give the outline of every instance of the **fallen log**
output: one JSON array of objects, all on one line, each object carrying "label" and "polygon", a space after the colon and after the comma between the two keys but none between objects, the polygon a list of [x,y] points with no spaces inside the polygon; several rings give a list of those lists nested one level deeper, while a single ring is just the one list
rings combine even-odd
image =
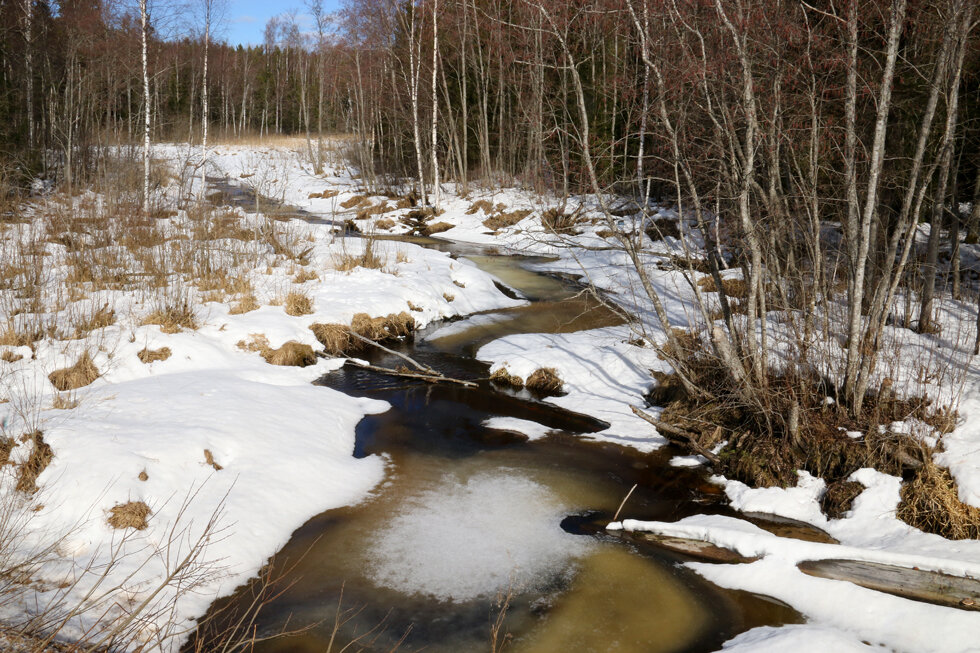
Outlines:
[{"label": "fallen log", "polygon": [[744,556],[733,550],[710,543],[702,540],[664,535],[652,532],[636,531],[607,531],[610,533],[622,537],[649,543],[672,552],[689,556],[708,562],[727,564],[748,563],[758,561],[759,557],[750,557]]},{"label": "fallen log", "polygon": [[797,566],[804,574],[827,579],[847,581],[866,588],[910,599],[973,611],[980,610],[980,580],[938,572],[878,563],[841,559],[823,559],[800,562]]},{"label": "fallen log", "polygon": [[703,457],[716,466],[720,461],[718,456],[698,443],[695,434],[678,427],[658,421],[653,417],[647,413],[631,405],[632,412],[639,417],[652,425],[663,435],[668,439],[686,448]]}]

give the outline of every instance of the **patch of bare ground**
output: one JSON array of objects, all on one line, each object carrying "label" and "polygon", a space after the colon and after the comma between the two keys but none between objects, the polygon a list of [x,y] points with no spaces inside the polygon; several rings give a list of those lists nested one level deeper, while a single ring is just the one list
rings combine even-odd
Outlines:
[{"label": "patch of bare ground", "polygon": [[147,528],[148,524],[147,518],[152,514],[148,505],[141,501],[130,501],[124,504],[117,504],[110,509],[110,514],[107,521],[110,526],[115,529],[128,529],[143,530]]},{"label": "patch of bare ground", "polygon": [[940,436],[955,426],[956,414],[921,397],[896,398],[888,383],[865,401],[866,407],[857,418],[839,403],[825,401],[834,390],[822,379],[770,374],[768,406],[745,403],[718,363],[703,353],[709,347],[694,340],[684,358],[690,377],[704,394],[692,398],[674,374],[655,374],[659,382],[648,398],[649,404],[664,407],[658,422],[671,431],[667,436],[696,452],[709,451],[726,442],[709,464],[715,472],[755,487],[794,486],[800,469],[825,480],[827,487],[821,507],[832,519],[843,515],[864,486],[847,480],[852,473],[867,466],[904,479],[898,517],[916,528],[954,539],[980,536],[980,510],[960,502],[950,473],[932,463],[933,449],[920,437],[890,430],[889,425],[914,417]]},{"label": "patch of bare ground", "polygon": [[155,349],[143,348],[137,355],[140,361],[145,364],[149,364],[158,361],[163,361],[169,359],[172,354],[170,348],[166,347]]},{"label": "patch of bare ground", "polygon": [[47,376],[54,387],[63,392],[76,389],[90,384],[100,376],[100,373],[87,351],[71,367],[58,369]]},{"label": "patch of bare ground", "polygon": [[669,237],[680,239],[680,232],[677,221],[669,218],[653,219],[647,226],[644,232],[652,241],[659,241]]}]

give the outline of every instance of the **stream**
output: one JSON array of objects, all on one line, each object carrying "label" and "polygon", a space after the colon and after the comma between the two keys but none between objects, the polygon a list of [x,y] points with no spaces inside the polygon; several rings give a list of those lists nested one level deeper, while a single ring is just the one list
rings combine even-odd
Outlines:
[{"label": "stream", "polygon": [[[517,653],[556,653],[566,651],[682,652],[711,651],[736,634],[752,627],[802,622],[801,615],[773,599],[716,587],[681,565],[687,559],[648,544],[608,535],[604,528],[631,487],[637,485],[623,513],[630,518],[672,521],[695,513],[727,511],[701,469],[670,467],[671,447],[649,454],[580,437],[605,428],[603,422],[550,405],[525,391],[502,390],[486,381],[489,367],[473,358],[478,347],[508,334],[568,332],[620,324],[620,317],[587,294],[573,281],[533,271],[528,266],[542,259],[503,255],[484,248],[459,246],[441,240],[412,238],[413,242],[464,256],[530,301],[524,306],[474,315],[456,322],[431,325],[395,348],[451,377],[478,381],[478,388],[423,383],[346,366],[315,382],[348,394],[385,400],[393,406],[386,413],[364,417],[356,429],[355,456],[381,455],[388,463],[387,479],[361,504],[321,513],[299,528],[271,564],[285,578],[276,598],[263,609],[256,624],[260,637],[291,629],[300,633],[257,643],[254,650],[266,653],[321,653],[357,641],[349,650],[450,652],[508,650]],[[251,602],[250,588],[244,587],[211,609],[235,611]],[[547,436],[532,440],[507,427],[516,419],[535,423]],[[377,349],[361,355],[374,366],[399,367],[400,359]]]}]

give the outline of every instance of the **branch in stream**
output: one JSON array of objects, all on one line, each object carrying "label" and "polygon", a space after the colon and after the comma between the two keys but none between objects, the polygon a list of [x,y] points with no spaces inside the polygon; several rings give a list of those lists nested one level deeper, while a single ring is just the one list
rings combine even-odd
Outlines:
[{"label": "branch in stream", "polygon": [[421,380],[432,383],[448,383],[457,384],[465,387],[474,388],[478,387],[478,383],[444,376],[436,372],[430,373],[417,373],[405,370],[394,369],[367,364],[348,358],[345,364],[372,371],[388,375]]},{"label": "branch in stream", "polygon": [[717,455],[700,445],[696,440],[696,435],[688,431],[659,421],[647,413],[631,405],[632,412],[639,417],[652,425],[663,435],[669,440],[682,446],[705,458],[711,463],[715,465],[719,464],[719,459]]}]

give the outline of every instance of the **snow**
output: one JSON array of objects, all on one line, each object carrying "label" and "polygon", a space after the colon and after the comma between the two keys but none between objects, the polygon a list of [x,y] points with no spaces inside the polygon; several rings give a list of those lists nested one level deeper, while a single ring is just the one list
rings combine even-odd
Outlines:
[{"label": "snow", "polygon": [[481,473],[464,480],[449,474],[438,485],[407,500],[405,508],[393,517],[381,534],[370,542],[368,553],[373,562],[372,575],[374,582],[410,594],[420,594],[458,602],[544,587],[556,577],[566,573],[571,563],[594,547],[591,540],[565,533],[559,525],[568,508],[545,487],[516,473],[502,470],[494,473]]},{"label": "snow", "polygon": [[490,429],[518,432],[526,436],[530,440],[536,440],[544,437],[554,429],[535,422],[512,417],[500,416],[486,419],[482,425]]},{"label": "snow", "polygon": [[824,653],[830,651],[842,653],[864,653],[879,649],[855,640],[832,628],[807,624],[797,625],[793,624],[777,628],[765,626],[752,629],[735,637],[723,645],[723,650],[732,653],[784,653],[789,650],[798,653]]}]

